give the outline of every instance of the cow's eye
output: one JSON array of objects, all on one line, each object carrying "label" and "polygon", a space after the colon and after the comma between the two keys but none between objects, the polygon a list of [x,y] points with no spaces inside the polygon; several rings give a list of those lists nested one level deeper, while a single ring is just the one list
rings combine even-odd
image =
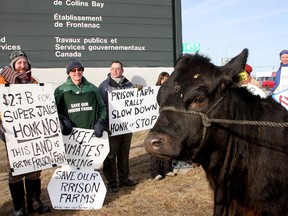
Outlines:
[{"label": "cow's eye", "polygon": [[199,98],[195,98],[191,104],[190,102],[188,109],[191,109],[195,111],[204,111],[208,108],[209,102],[208,102],[209,100],[207,98],[203,97],[197,97]]},{"label": "cow's eye", "polygon": [[206,99],[204,98],[196,98],[194,101],[194,103],[201,103]]}]

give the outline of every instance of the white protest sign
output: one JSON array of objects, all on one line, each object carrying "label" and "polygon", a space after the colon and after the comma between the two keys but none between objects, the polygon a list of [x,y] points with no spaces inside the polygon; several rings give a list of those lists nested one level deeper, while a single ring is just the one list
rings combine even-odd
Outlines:
[{"label": "white protest sign", "polygon": [[8,85],[0,85],[0,108],[3,125],[6,131],[5,136],[10,168],[12,171],[12,175],[17,175],[41,170],[66,163],[66,159],[61,129],[54,97],[54,92],[51,84],[43,84],[39,85],[35,84],[12,84]]},{"label": "white protest sign", "polygon": [[56,169],[48,185],[48,190],[51,201],[53,208],[65,210],[65,209],[84,210],[94,209],[98,209],[102,208],[102,207],[107,190],[99,172],[95,171],[83,171],[71,169],[67,166],[57,169]]},{"label": "white protest sign", "polygon": [[275,90],[274,92],[277,93],[284,90],[288,88],[288,67],[281,67],[280,81],[278,86]]},{"label": "white protest sign", "polygon": [[103,135],[100,139],[94,136],[94,130],[88,129],[77,128],[73,128],[73,130],[69,136],[63,136],[64,144],[67,160],[68,165],[75,169],[85,170],[89,169],[92,170],[96,169],[100,169],[104,161],[110,150],[109,146],[108,133],[104,130]]},{"label": "white protest sign", "polygon": [[156,97],[160,86],[156,86],[152,87],[146,87],[141,90],[136,89],[138,88],[130,89],[115,90],[108,93],[109,109],[109,128],[111,132],[112,136],[117,135],[149,129],[153,127],[159,115],[159,107],[157,103]]},{"label": "white protest sign", "polygon": [[272,95],[272,96],[274,99],[275,100],[288,110],[288,89],[284,89],[286,90],[280,91],[278,92]]}]

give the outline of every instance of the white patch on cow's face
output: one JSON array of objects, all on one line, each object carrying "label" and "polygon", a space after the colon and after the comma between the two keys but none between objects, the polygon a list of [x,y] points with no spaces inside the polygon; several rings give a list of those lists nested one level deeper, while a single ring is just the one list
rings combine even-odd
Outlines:
[{"label": "white patch on cow's face", "polygon": [[200,76],[200,74],[196,74],[192,77],[195,79],[198,79]]}]

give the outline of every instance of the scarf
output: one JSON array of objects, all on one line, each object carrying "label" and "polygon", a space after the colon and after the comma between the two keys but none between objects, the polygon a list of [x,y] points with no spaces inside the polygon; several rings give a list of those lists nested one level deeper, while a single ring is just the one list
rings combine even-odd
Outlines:
[{"label": "scarf", "polygon": [[1,74],[5,79],[5,80],[11,84],[27,83],[31,83],[31,71],[29,71],[25,73],[19,73],[15,71],[10,67],[6,67],[2,70]]}]

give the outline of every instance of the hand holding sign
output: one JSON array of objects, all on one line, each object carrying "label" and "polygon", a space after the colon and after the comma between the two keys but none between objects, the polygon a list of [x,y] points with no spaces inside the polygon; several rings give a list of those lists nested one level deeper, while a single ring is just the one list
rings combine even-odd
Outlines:
[{"label": "hand holding sign", "polygon": [[100,118],[99,118],[94,127],[94,135],[99,138],[101,138],[103,135],[103,131],[105,130],[106,124],[105,120],[104,120]]},{"label": "hand holding sign", "polygon": [[63,116],[60,120],[62,134],[64,135],[68,135],[71,134],[72,130],[73,130],[73,126],[69,119],[67,117]]}]

